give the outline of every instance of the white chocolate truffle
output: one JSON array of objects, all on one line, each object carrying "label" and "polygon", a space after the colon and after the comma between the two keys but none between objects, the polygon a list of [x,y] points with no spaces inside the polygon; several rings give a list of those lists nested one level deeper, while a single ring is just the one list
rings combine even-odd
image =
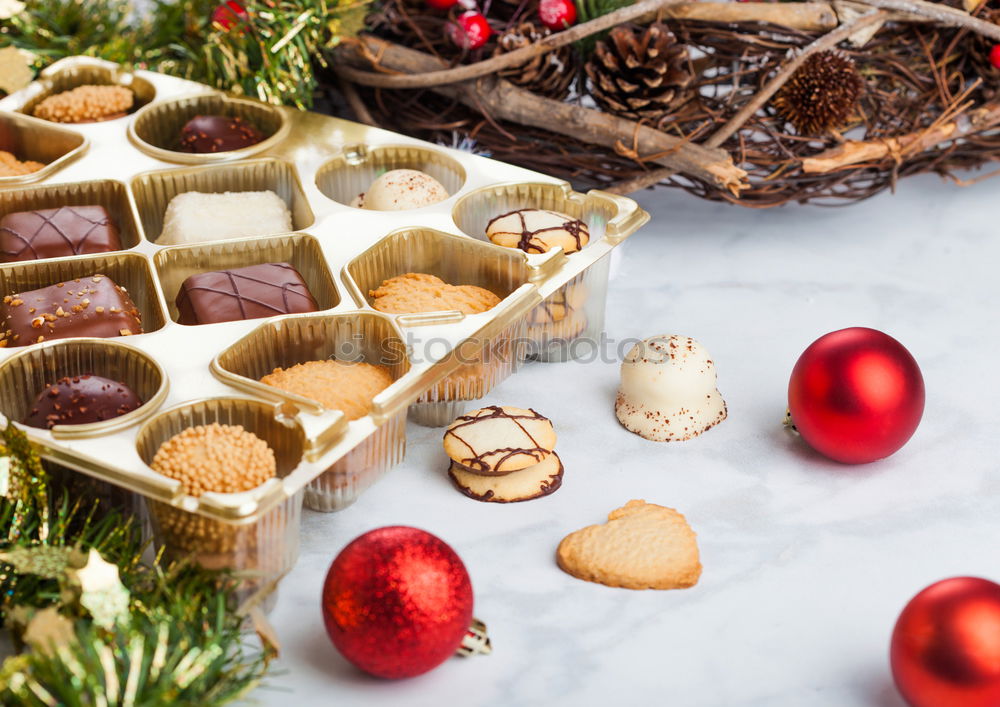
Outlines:
[{"label": "white chocolate truffle", "polygon": [[165,212],[162,233],[156,241],[158,245],[181,245],[228,239],[283,234],[293,230],[292,217],[284,200],[273,191],[263,191],[204,193],[192,191],[179,194],[172,198]]},{"label": "white chocolate truffle", "polygon": [[716,374],[714,364],[705,348],[692,338],[674,335],[663,335],[649,338],[635,345],[626,356],[621,367],[621,383],[615,404],[616,416],[626,429],[652,441],[684,441],[697,436],[723,421],[727,415],[726,404],[716,388]]},{"label": "white chocolate truffle", "polygon": [[387,172],[374,181],[366,192],[355,198],[350,205],[370,210],[395,211],[425,207],[447,199],[450,195],[439,182],[429,175],[416,170],[406,169],[400,169]]}]

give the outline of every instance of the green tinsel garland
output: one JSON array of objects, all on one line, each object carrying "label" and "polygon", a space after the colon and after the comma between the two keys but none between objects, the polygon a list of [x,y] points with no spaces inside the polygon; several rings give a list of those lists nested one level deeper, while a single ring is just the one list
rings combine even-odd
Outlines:
[{"label": "green tinsel garland", "polygon": [[65,56],[86,55],[191,79],[228,91],[244,94],[272,103],[311,107],[316,83],[316,67],[325,67],[328,50],[361,29],[370,0],[247,0],[243,3],[249,20],[237,22],[227,29],[212,21],[212,13],[224,0],[152,0],[139,15],[128,0],[25,0],[24,7],[5,20],[0,19],[0,47],[11,45],[35,54],[37,69]]},{"label": "green tinsel garland", "polygon": [[0,616],[15,642],[26,647],[0,664],[0,704],[79,707],[107,704],[154,707],[171,704],[213,707],[231,702],[257,686],[266,673],[271,652],[251,644],[242,629],[246,616],[232,606],[232,578],[185,563],[165,566],[158,561],[149,566],[139,562],[145,548],[139,529],[132,520],[114,509],[103,513],[69,501],[67,495],[50,505],[55,489],[23,434],[11,425],[0,436]]}]

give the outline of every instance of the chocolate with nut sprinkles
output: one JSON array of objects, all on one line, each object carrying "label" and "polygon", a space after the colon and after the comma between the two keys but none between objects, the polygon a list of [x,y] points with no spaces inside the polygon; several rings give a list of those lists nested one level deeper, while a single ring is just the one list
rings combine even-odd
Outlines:
[{"label": "chocolate with nut sprinkles", "polygon": [[97,205],[82,205],[10,213],[0,218],[0,262],[13,262],[116,251],[122,249],[118,228],[104,207]]},{"label": "chocolate with nut sprinkles", "polygon": [[143,333],[140,313],[126,291],[104,274],[74,279],[36,290],[6,295],[0,303],[0,347],[24,346],[49,340],[76,337],[90,337],[109,338]]},{"label": "chocolate with nut sprinkles", "polygon": [[263,141],[266,137],[254,125],[239,117],[212,115],[198,115],[187,122],[182,128],[180,140],[180,151],[191,153],[212,153],[225,152],[245,148]]},{"label": "chocolate with nut sprinkles", "polygon": [[95,375],[80,375],[61,378],[41,391],[22,422],[26,425],[42,429],[49,429],[56,425],[74,425],[94,423],[117,418],[140,407],[144,402],[125,384]]},{"label": "chocolate with nut sprinkles", "polygon": [[292,266],[285,263],[268,263],[230,270],[201,273],[188,277],[182,284],[175,302],[179,313],[178,322],[187,325],[208,324],[262,318],[286,314],[314,312],[318,310],[318,306],[302,277]]}]

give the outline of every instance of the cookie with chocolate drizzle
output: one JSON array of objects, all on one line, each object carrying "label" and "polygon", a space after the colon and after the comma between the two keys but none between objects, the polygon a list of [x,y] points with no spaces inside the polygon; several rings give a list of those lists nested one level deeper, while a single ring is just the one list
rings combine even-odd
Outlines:
[{"label": "cookie with chocolate drizzle", "polygon": [[527,253],[544,253],[556,247],[561,247],[566,254],[577,252],[589,243],[589,229],[586,223],[569,215],[554,211],[539,209],[525,208],[502,214],[489,221],[486,228],[486,235],[492,242],[505,247],[517,248]]},{"label": "cookie with chocolate drizzle", "polygon": [[453,461],[449,469],[449,476],[457,489],[466,496],[478,501],[497,503],[510,503],[526,501],[549,495],[560,488],[564,472],[563,464],[554,450],[542,462],[521,470],[500,476],[488,476],[469,472]]},{"label": "cookie with chocolate drizzle", "polygon": [[451,460],[468,472],[487,476],[508,474],[540,463],[551,454],[556,442],[556,435],[550,420],[533,410],[506,406],[490,406],[459,417],[446,429],[443,441],[445,451]]}]

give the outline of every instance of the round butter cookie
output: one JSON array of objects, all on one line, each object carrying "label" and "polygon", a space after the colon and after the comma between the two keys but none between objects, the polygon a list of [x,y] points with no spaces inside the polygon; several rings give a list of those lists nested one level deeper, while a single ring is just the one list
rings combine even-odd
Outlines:
[{"label": "round butter cookie", "polygon": [[496,216],[486,226],[486,236],[493,242],[504,247],[517,248],[527,253],[544,253],[556,247],[561,247],[566,254],[580,251],[589,241],[589,230],[587,224],[580,220],[559,212],[539,209],[521,209]]},{"label": "round butter cookie", "polygon": [[501,503],[510,503],[530,500],[551,494],[561,487],[564,470],[561,460],[556,453],[552,452],[541,462],[521,470],[500,476],[488,476],[468,471],[453,461],[448,473],[456,488],[468,497],[478,501]]}]

